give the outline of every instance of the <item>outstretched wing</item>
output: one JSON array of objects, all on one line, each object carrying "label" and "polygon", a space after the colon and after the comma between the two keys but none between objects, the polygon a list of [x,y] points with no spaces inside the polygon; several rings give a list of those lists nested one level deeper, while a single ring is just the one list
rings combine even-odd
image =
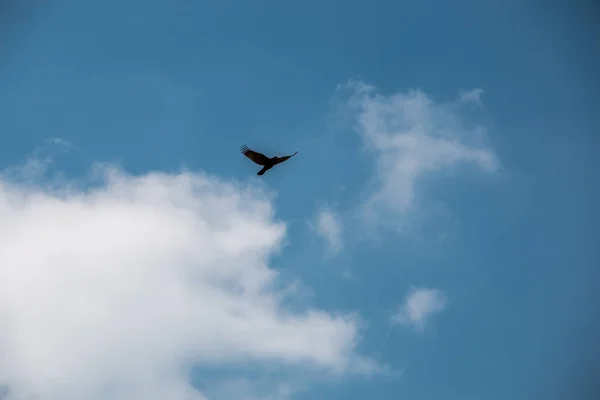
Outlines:
[{"label": "outstretched wing", "polygon": [[245,145],[241,146],[241,152],[248,158],[254,162],[259,165],[263,165],[263,166],[269,161],[268,157],[261,153],[256,152],[250,149]]},{"label": "outstretched wing", "polygon": [[286,156],[276,158],[275,165],[283,162],[296,155],[297,154],[297,150],[294,154]]}]

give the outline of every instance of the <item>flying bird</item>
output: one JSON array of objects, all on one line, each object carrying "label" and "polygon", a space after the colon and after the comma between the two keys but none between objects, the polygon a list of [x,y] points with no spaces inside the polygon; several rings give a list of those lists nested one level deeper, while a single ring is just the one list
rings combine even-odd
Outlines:
[{"label": "flying bird", "polygon": [[248,158],[257,164],[264,167],[256,174],[259,175],[263,175],[266,171],[270,169],[276,165],[281,163],[287,160],[297,154],[297,151],[291,155],[280,157],[277,156],[270,158],[261,153],[259,153],[250,149],[244,144],[241,148],[241,152]]}]

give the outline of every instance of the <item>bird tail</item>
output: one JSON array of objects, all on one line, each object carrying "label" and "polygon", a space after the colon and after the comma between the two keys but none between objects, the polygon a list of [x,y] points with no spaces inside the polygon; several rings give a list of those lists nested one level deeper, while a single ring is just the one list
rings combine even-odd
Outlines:
[{"label": "bird tail", "polygon": [[262,168],[257,174],[258,175],[263,175],[269,168],[266,166]]}]

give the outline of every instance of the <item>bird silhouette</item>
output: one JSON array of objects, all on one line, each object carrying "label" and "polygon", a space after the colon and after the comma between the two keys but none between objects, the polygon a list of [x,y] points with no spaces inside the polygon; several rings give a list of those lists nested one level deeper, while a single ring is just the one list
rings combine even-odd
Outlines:
[{"label": "bird silhouette", "polygon": [[287,160],[297,154],[297,151],[291,155],[280,157],[276,156],[271,158],[261,153],[259,153],[250,149],[244,144],[241,148],[241,152],[248,158],[257,164],[264,167],[259,171],[258,171],[257,175],[263,175],[266,171],[270,169],[276,165],[281,163]]}]

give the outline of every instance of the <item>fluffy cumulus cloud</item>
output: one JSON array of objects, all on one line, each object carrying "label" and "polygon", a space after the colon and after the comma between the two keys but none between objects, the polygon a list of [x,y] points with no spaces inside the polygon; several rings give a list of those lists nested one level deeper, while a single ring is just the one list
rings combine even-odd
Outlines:
[{"label": "fluffy cumulus cloud", "polygon": [[329,208],[322,208],[317,213],[313,222],[313,228],[317,233],[326,243],[328,253],[334,255],[340,252],[343,246],[342,225],[341,219],[339,217],[336,212]]},{"label": "fluffy cumulus cloud", "polygon": [[431,317],[445,309],[447,302],[446,298],[441,291],[435,289],[423,288],[413,288],[407,295],[404,303],[400,306],[398,311],[393,317],[393,322],[412,326],[418,331],[422,331]]},{"label": "fluffy cumulus cloud", "polygon": [[342,372],[358,368],[366,372],[372,365],[354,351],[358,338],[357,321],[349,315],[338,315],[316,309],[292,312],[284,306],[288,293],[269,264],[270,255],[280,250],[286,226],[275,219],[270,197],[264,192],[204,175],[184,172],[176,174],[153,173],[134,177],[119,170],[107,168],[93,185],[62,184],[51,186],[0,179],[0,365],[0,384],[9,386],[11,399],[69,400],[204,399],[204,394],[188,383],[189,367],[205,368],[258,362]]},{"label": "fluffy cumulus cloud", "polygon": [[354,81],[339,88],[349,93],[349,107],[353,114],[356,129],[362,137],[368,151],[375,155],[375,167],[374,176],[361,211],[362,216],[368,221],[398,223],[398,219],[414,208],[418,195],[416,188],[417,181],[426,174],[455,167],[460,164],[469,164],[489,172],[495,171],[499,165],[497,158],[485,145],[485,132],[482,126],[477,125],[468,117],[473,108],[481,107],[481,89],[461,93],[455,101],[437,102],[420,90],[415,90],[387,95],[378,94],[374,87]]}]

